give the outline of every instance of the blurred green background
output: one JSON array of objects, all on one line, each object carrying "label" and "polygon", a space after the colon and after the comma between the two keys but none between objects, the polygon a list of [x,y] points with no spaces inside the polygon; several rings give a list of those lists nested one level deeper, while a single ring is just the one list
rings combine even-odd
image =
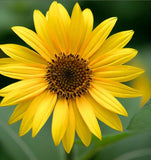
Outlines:
[{"label": "blurred green background", "polygon": [[[151,75],[151,27],[151,1],[86,1],[82,1],[78,1],[82,9],[89,8],[92,10],[94,17],[94,26],[96,26],[102,21],[110,17],[118,16],[118,20],[111,34],[125,30],[133,29],[135,32],[133,38],[127,46],[138,50],[138,56],[131,62],[135,63],[139,58],[147,72]],[[17,123],[10,126],[7,123],[9,118],[15,107],[6,107],[0,108],[0,160],[46,160],[50,159],[61,160],[65,158],[64,151],[61,144],[59,147],[55,147],[51,135],[51,117],[43,128],[33,140],[31,137],[31,132],[20,138],[18,137],[18,133],[20,122]],[[49,7],[52,1],[44,0],[0,0],[0,44],[9,43],[15,43],[25,45],[25,43],[15,35],[11,29],[12,26],[24,26],[34,30],[33,21],[33,13],[34,9],[39,9],[45,14]],[[95,151],[95,154],[90,158],[97,160],[147,160],[151,159],[151,130],[146,131],[113,143]],[[139,109],[140,98],[136,98],[132,99],[126,99],[120,100],[127,110],[129,114],[128,118],[121,118],[125,128],[126,128],[131,118]],[[87,153],[91,153],[93,147],[93,143],[87,148],[80,144],[77,137],[76,144],[74,146],[74,152],[76,159],[83,159]],[[66,7],[70,14],[76,1],[66,0],[58,1]],[[119,133],[100,123],[103,135],[104,136],[117,133]],[[0,86],[1,88],[15,81],[15,80],[0,76]],[[5,57],[6,55],[0,51],[0,57]]]}]

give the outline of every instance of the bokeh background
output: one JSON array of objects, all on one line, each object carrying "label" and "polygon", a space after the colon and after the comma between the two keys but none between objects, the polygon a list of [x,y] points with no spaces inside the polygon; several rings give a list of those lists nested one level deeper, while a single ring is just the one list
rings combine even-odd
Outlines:
[{"label": "bokeh background", "polygon": [[[89,8],[92,10],[94,17],[94,27],[98,25],[102,21],[110,17],[118,17],[118,20],[111,34],[121,31],[134,29],[135,33],[133,38],[127,46],[138,50],[138,56],[130,63],[141,65],[145,69],[148,76],[151,77],[151,1],[86,1],[78,1],[82,9]],[[0,160],[35,160],[50,159],[61,160],[65,158],[64,151],[61,144],[59,147],[55,147],[51,135],[51,117],[39,133],[33,140],[31,137],[31,132],[20,138],[18,137],[18,133],[20,122],[19,122],[8,127],[8,120],[15,107],[16,106],[6,107],[0,108]],[[24,26],[34,30],[33,19],[33,13],[34,9],[39,9],[45,14],[49,7],[52,1],[48,0],[0,0],[0,44],[9,43],[15,43],[27,46],[24,42],[15,35],[11,29],[12,26]],[[136,135],[119,141],[112,144],[108,145],[101,149],[98,149],[92,157],[91,155],[91,159],[100,160],[147,160],[151,159],[151,130]],[[124,127],[126,127],[132,117],[140,107],[140,98],[136,98],[132,99],[119,99],[126,108],[129,114],[128,118],[121,117]],[[93,143],[86,149],[80,142],[79,144],[78,137],[74,146],[74,154],[77,159],[88,159],[86,155],[87,153],[91,153],[91,149],[93,148]],[[72,9],[76,1],[67,0],[57,1],[61,3],[67,8],[71,16]],[[16,81],[0,75],[0,88]],[[103,136],[117,133],[117,132],[100,123]],[[6,57],[6,55],[0,51],[0,57]],[[143,85],[143,83],[139,85]]]}]

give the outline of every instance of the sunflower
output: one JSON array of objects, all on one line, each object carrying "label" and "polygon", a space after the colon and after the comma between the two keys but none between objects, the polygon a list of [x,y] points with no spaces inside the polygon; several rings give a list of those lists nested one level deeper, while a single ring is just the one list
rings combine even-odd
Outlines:
[{"label": "sunflower", "polygon": [[33,16],[36,33],[31,30],[24,27],[16,26],[11,29],[33,49],[31,49],[15,44],[6,44],[0,45],[0,48],[11,58],[2,58],[0,61],[0,73],[5,76],[20,80],[1,89],[0,94],[3,98],[0,105],[3,106],[17,105],[9,120],[9,125],[20,120],[21,122],[19,136],[22,136],[32,129],[32,137],[35,137],[53,112],[52,123],[52,135],[55,145],[59,145],[61,141],[67,153],[69,153],[74,143],[75,131],[85,146],[89,146],[92,134],[101,140],[101,131],[97,119],[114,129],[122,131],[122,125],[118,115],[128,116],[127,112],[119,101],[114,97],[119,97],[123,98],[130,97],[136,97],[141,95],[138,91],[121,83],[131,80],[143,73],[143,70],[135,67],[123,64],[131,60],[137,54],[137,50],[130,48],[123,48],[130,40],[134,32],[132,30],[120,32],[108,37],[118,18],[114,17],[105,20],[93,30],[93,15],[90,9],[81,10],[78,2],[74,6],[71,17],[63,5],[54,1],[45,16],[39,10],[35,10]]}]

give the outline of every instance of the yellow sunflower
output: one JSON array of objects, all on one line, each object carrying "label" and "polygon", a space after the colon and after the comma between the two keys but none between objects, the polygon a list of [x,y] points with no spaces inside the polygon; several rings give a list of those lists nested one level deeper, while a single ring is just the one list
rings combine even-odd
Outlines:
[{"label": "yellow sunflower", "polygon": [[38,10],[34,10],[34,22],[36,33],[31,30],[24,27],[16,26],[11,29],[34,50],[15,44],[8,44],[0,45],[0,48],[11,58],[2,58],[0,61],[0,73],[5,76],[21,80],[5,87],[0,90],[0,96],[4,97],[0,105],[3,106],[17,105],[9,121],[9,125],[22,119],[18,136],[22,136],[32,129],[32,136],[35,137],[53,112],[52,123],[52,137],[56,146],[62,141],[65,151],[69,153],[74,143],[75,131],[85,146],[89,146],[91,139],[91,134],[93,134],[101,140],[101,131],[97,119],[116,130],[122,131],[122,125],[118,115],[127,116],[127,112],[122,105],[115,97],[136,97],[141,95],[138,91],[123,84],[120,82],[125,82],[135,78],[144,72],[143,70],[135,67],[123,64],[131,60],[137,53],[136,49],[128,48],[123,48],[130,40],[133,34],[133,30],[119,32],[107,38],[118,19],[115,17],[105,20],[93,30],[93,15],[90,9],[81,10],[78,2],[74,6],[71,17],[66,10],[61,4],[54,1],[45,16]]}]

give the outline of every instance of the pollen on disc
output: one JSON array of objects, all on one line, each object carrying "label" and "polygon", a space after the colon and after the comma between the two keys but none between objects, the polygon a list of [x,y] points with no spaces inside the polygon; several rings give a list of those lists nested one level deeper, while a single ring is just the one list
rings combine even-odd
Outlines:
[{"label": "pollen on disc", "polygon": [[80,96],[86,93],[90,85],[90,83],[92,79],[92,71],[88,68],[87,61],[82,58],[78,58],[80,57],[77,55],[76,56],[72,54],[66,55],[61,53],[60,56],[55,55],[55,59],[48,63],[47,70],[46,79],[48,83],[48,88],[51,92],[55,93],[60,97],[64,97],[67,99],[71,98],[75,98],[77,96],[81,97]]}]

